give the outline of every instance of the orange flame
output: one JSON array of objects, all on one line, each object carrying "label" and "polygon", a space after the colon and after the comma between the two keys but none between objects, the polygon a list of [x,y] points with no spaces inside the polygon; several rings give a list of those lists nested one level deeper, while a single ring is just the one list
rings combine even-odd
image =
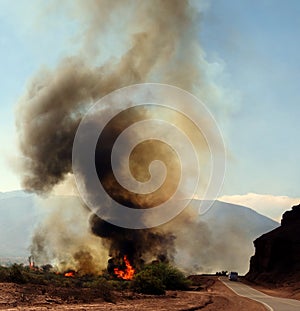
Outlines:
[{"label": "orange flame", "polygon": [[74,272],[67,272],[63,275],[66,277],[74,277]]},{"label": "orange flame", "polygon": [[114,268],[114,272],[117,276],[119,278],[126,280],[131,280],[133,278],[135,271],[133,267],[131,265],[125,254],[124,259],[123,257],[126,267],[125,271],[121,270],[117,268]]}]

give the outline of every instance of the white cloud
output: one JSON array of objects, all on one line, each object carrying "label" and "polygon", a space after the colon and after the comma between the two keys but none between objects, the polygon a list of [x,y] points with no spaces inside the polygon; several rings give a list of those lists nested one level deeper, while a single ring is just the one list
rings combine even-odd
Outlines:
[{"label": "white cloud", "polygon": [[280,222],[283,213],[287,210],[291,209],[292,206],[300,204],[300,198],[293,198],[286,196],[277,196],[266,194],[247,193],[249,194],[240,195],[222,196],[218,200],[226,202],[245,206],[250,208],[261,214],[262,214],[276,221]]}]

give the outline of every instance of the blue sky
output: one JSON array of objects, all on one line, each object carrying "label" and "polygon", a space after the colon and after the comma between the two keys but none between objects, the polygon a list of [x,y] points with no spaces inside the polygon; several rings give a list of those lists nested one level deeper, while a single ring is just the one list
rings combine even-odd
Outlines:
[{"label": "blue sky", "polygon": [[[40,10],[42,1],[34,0],[22,0],[14,2],[7,0],[0,0],[0,66],[1,70],[0,83],[1,87],[0,100],[0,191],[8,191],[16,189],[20,189],[20,177],[18,171],[18,158],[16,144],[15,113],[15,109],[17,101],[24,92],[27,84],[36,71],[45,66],[54,67],[62,56],[67,53],[67,51],[70,47],[69,41],[73,28],[61,15],[55,16],[54,12],[50,12],[49,16],[45,16],[45,10]],[[47,6],[52,1],[43,1],[43,7]]]},{"label": "blue sky", "polygon": [[[208,62],[218,63],[224,68],[221,79],[224,87],[233,93],[238,94],[236,102],[227,115],[229,127],[223,130],[230,156],[224,188],[222,194],[226,195],[243,194],[250,192],[292,196],[296,197],[300,195],[298,187],[300,176],[299,172],[300,152],[299,142],[300,124],[298,120],[300,113],[300,90],[299,86],[300,74],[299,32],[300,28],[300,2],[296,0],[281,1],[277,0],[250,1],[219,0],[210,2],[209,8],[203,13],[203,21],[199,34]],[[38,9],[37,1],[13,1],[0,0],[0,64],[1,68],[0,117],[0,191],[6,191],[20,188],[19,178],[16,167],[18,163],[15,144],[14,107],[18,99],[24,92],[28,79],[40,68],[44,66],[53,67],[62,56],[72,51],[71,36],[74,26],[60,14],[49,13],[51,16],[43,16]],[[45,1],[43,5],[49,5],[50,1]]]},{"label": "blue sky", "polygon": [[223,1],[219,0],[211,2],[210,8],[204,16],[205,21],[200,36],[204,43],[204,47],[209,61],[224,60],[228,86],[240,94],[237,107],[230,117],[230,135],[226,142],[234,158],[233,162],[229,160],[224,192],[230,194],[253,192],[280,195],[299,196],[299,162],[300,158],[299,143],[300,124],[298,120],[300,113],[300,90],[299,86],[300,76],[300,55],[299,50],[300,18],[300,2],[291,0],[287,1]]}]

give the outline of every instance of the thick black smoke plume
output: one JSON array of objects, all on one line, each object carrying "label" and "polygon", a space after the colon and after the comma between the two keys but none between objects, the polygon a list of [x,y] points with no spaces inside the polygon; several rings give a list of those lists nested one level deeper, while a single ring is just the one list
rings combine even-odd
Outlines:
[{"label": "thick black smoke plume", "polygon": [[[72,1],[69,9],[83,26],[83,30],[79,36],[82,42],[81,53],[64,58],[54,70],[42,70],[32,79],[27,92],[21,100],[17,112],[17,126],[19,134],[20,147],[23,157],[23,185],[26,190],[42,194],[48,193],[72,175],[72,147],[76,131],[83,116],[95,101],[118,88],[136,83],[153,82],[169,83],[194,93],[199,89],[204,95],[215,91],[203,74],[206,63],[198,43],[199,16],[188,0],[115,0]],[[141,181],[148,179],[148,172],[144,166],[157,157],[167,165],[168,176],[162,188],[150,196],[130,194],[118,184],[111,173],[110,158],[111,145],[122,130],[122,124],[118,122],[106,128],[106,132],[99,138],[106,147],[96,151],[95,161],[99,178],[106,189],[119,202],[133,208],[148,208],[163,202],[173,193],[179,176],[177,159],[174,153],[155,141],[150,141],[139,147],[131,160],[134,176]],[[132,230],[115,227],[92,215],[89,220],[92,233],[102,238],[99,247],[105,247],[111,256],[118,256],[124,253],[134,262],[154,259],[158,257],[172,260],[175,249],[175,229],[169,226],[167,230],[160,228],[141,230]],[[60,230],[55,230],[57,216],[47,221],[47,230],[41,226],[36,232],[33,240],[32,251],[38,262],[38,257],[62,261],[76,262],[80,266],[79,253],[71,247],[63,249],[63,244],[55,232],[62,232],[63,223],[60,223]],[[101,42],[107,30],[117,30],[122,18],[123,32],[114,32],[114,36],[127,43],[120,49],[122,53],[101,63]],[[128,123],[144,118],[149,112],[140,113],[133,110],[123,119]],[[87,247],[85,252],[93,254],[94,247]],[[67,242],[76,245],[76,238]],[[68,256],[61,256],[68,249]],[[49,251],[47,243],[54,249]],[[66,228],[71,224],[65,221]],[[60,210],[54,209],[57,214]]]}]

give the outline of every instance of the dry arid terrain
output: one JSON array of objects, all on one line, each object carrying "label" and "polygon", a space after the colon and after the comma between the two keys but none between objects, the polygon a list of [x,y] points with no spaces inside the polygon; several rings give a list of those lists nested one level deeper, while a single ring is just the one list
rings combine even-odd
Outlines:
[{"label": "dry arid terrain", "polygon": [[159,296],[145,295],[133,293],[129,291],[119,292],[113,293],[112,297],[107,297],[111,302],[96,298],[100,296],[95,289],[87,289],[61,288],[55,287],[29,284],[23,285],[19,285],[11,283],[0,283],[0,309],[5,310],[104,310],[179,310],[183,311],[202,310],[254,311],[262,311],[266,310],[261,304],[238,296],[225,286],[216,277],[194,276],[192,277],[194,285],[191,291],[167,291],[166,295]]}]

